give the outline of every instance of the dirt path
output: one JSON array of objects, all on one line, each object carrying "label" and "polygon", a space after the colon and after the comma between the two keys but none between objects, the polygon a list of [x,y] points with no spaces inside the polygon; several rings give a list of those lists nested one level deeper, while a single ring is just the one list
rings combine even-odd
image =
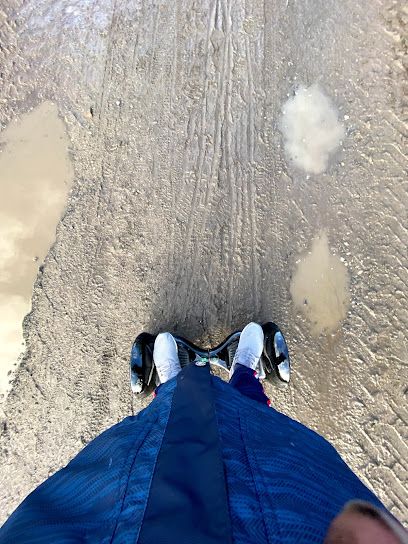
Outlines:
[{"label": "dirt path", "polygon": [[[25,322],[27,352],[5,405],[0,457],[1,516],[3,520],[31,489],[66,462],[95,435],[131,412],[127,362],[131,341],[140,330],[170,329],[204,342],[212,342],[251,319],[273,318],[285,330],[293,359],[293,382],[288,390],[268,390],[278,408],[329,437],[363,480],[369,483],[396,515],[408,522],[406,493],[408,449],[407,373],[407,200],[403,137],[407,134],[404,77],[407,14],[401,1],[312,1],[174,0],[7,0],[0,11],[1,68],[0,115],[2,126],[46,99],[56,103],[67,126],[75,175],[65,214],[58,227],[57,236],[34,286],[33,310]],[[343,144],[326,173],[308,176],[287,164],[278,127],[281,108],[298,84],[311,85],[317,82],[337,107],[347,132]],[[291,301],[290,286],[297,260],[323,230],[332,252],[342,257],[349,274],[350,308],[338,332],[312,337],[313,327]]]}]

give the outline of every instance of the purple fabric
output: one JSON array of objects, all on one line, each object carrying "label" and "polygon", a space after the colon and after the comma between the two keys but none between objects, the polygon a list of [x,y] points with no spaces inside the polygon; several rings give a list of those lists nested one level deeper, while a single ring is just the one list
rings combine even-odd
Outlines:
[{"label": "purple fabric", "polygon": [[270,399],[265,395],[262,384],[260,382],[255,376],[255,371],[241,364],[237,364],[234,372],[229,382],[231,386],[238,390],[243,395],[261,403],[270,406]]}]

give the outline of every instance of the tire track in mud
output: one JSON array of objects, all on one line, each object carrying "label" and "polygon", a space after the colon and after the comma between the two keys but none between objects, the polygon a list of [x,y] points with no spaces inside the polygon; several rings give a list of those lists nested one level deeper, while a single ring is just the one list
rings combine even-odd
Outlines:
[{"label": "tire track in mud", "polygon": [[[177,55],[178,45],[178,27],[179,23],[178,6],[179,6],[178,2],[174,2],[172,22],[174,26],[173,46],[173,51],[170,74],[170,87],[169,108],[169,112],[172,113],[176,100],[176,96],[175,92],[176,82]],[[177,193],[175,185],[174,168],[174,164],[176,152],[174,140],[172,137],[173,124],[171,121],[168,128],[169,142],[167,150],[168,156],[172,157],[171,163],[169,167],[169,188],[171,197],[170,208],[176,215],[178,211],[176,206],[177,198]],[[170,224],[168,237],[170,249],[167,256],[167,269],[170,270],[174,269],[175,263],[175,235],[176,221],[174,221]],[[185,147],[183,162],[185,161]]]},{"label": "tire track in mud", "polygon": [[[131,112],[131,99],[132,81],[136,73],[135,68],[139,38],[139,33],[132,34],[133,41],[126,40],[126,45],[117,40],[118,35],[123,37],[127,18],[126,5],[121,12],[115,2],[109,34],[108,49],[101,93],[101,100],[98,131],[101,180],[97,200],[98,201],[96,216],[100,222],[101,236],[94,256],[95,268],[100,270],[105,268],[106,253],[110,250],[112,242],[110,236],[103,235],[103,223],[115,207],[113,203],[117,198],[114,191],[121,187],[128,174],[122,167],[130,146],[128,136],[124,129]],[[111,391],[116,385],[117,374],[111,373],[120,356],[110,338],[101,343],[105,346],[97,366],[93,391],[90,396],[94,418],[91,425],[85,431],[88,440],[95,436],[107,422],[111,416],[111,405],[110,401]],[[108,310],[109,304],[105,292],[92,289],[96,315],[103,306]],[[149,81],[151,77],[155,51],[153,47],[148,65]],[[154,20],[155,34],[160,14],[157,8]],[[120,402],[130,403],[130,398],[120,394]],[[104,285],[108,284],[109,278],[105,277],[103,281]],[[91,286],[94,280],[92,275],[90,278]]]},{"label": "tire track in mud", "polygon": [[228,292],[228,298],[226,302],[226,310],[225,325],[231,322],[232,314],[232,298],[234,275],[234,262],[236,247],[236,242],[238,234],[237,229],[239,210],[236,205],[236,199],[234,194],[240,185],[239,180],[236,186],[232,171],[233,167],[232,152],[232,141],[231,126],[232,122],[231,101],[232,70],[233,64],[233,48],[231,39],[229,37],[226,55],[228,59],[228,72],[225,97],[225,106],[226,118],[223,142],[222,161],[220,166],[225,174],[225,177],[229,188],[231,213],[230,218],[229,231],[230,231],[228,248],[224,248],[227,252],[228,269],[227,274]]},{"label": "tire track in mud", "polygon": [[[408,483],[408,473],[406,443],[408,439],[406,419],[401,412],[396,414],[390,401],[398,399],[402,405],[406,405],[407,397],[403,379],[398,380],[392,375],[394,363],[390,363],[381,343],[381,337],[388,336],[388,342],[396,343],[395,332],[408,326],[407,315],[395,310],[398,305],[395,296],[398,291],[402,296],[401,303],[406,306],[406,296],[408,284],[408,276],[399,273],[407,269],[408,259],[400,249],[408,246],[408,232],[403,224],[399,206],[405,202],[405,209],[408,205],[407,193],[403,191],[404,179],[402,173],[407,167],[407,158],[402,151],[400,143],[408,129],[402,117],[397,123],[395,113],[387,110],[380,102],[378,106],[379,117],[385,121],[382,126],[374,129],[382,145],[378,148],[370,142],[368,159],[373,168],[367,168],[367,176],[373,177],[373,173],[381,173],[366,201],[371,208],[369,221],[371,225],[370,245],[373,249],[367,257],[366,268],[370,268],[371,283],[379,292],[368,291],[366,304],[360,302],[355,311],[367,331],[375,331],[374,335],[370,333],[368,339],[375,349],[370,349],[365,344],[367,340],[359,342],[361,347],[365,346],[366,360],[371,372],[365,378],[365,383],[363,400],[367,406],[366,429],[364,424],[356,429],[355,434],[360,447],[368,456],[369,464],[362,468],[366,481],[380,491],[381,498],[386,502],[391,500],[390,506],[394,514],[401,519],[407,519],[407,508],[404,489]],[[384,42],[384,50],[387,42],[394,47],[396,42],[391,40],[379,30],[379,35]],[[382,462],[378,462],[378,455],[383,447],[385,457]],[[401,377],[407,374],[406,361],[401,368]],[[392,90],[394,84],[391,78],[387,83]],[[387,301],[395,300],[387,311]],[[360,244],[366,244],[367,240],[362,239]],[[394,389],[390,389],[390,383],[394,383]],[[385,494],[384,483],[389,490]],[[381,318],[387,314],[387,319]]]},{"label": "tire track in mud", "polygon": [[[360,400],[367,408],[368,413],[360,427],[355,429],[355,436],[356,442],[369,460],[369,464],[365,461],[360,468],[361,473],[369,486],[380,491],[381,498],[385,501],[392,501],[388,506],[395,515],[401,519],[405,519],[406,511],[405,491],[408,480],[407,448],[408,432],[406,426],[403,436],[396,430],[395,425],[398,421],[406,421],[406,415],[395,411],[390,403],[391,393],[386,390],[382,390],[372,381],[362,386]],[[393,390],[394,400],[398,399],[402,404],[406,404],[406,392]],[[384,482],[387,486],[387,493],[383,491]],[[397,464],[402,468],[396,472]]]},{"label": "tire track in mud", "polygon": [[248,122],[249,170],[247,178],[249,202],[251,258],[252,274],[252,294],[253,306],[256,315],[259,307],[258,280],[259,273],[258,271],[257,252],[257,231],[256,218],[255,195],[256,188],[254,185],[254,177],[253,173],[254,163],[254,135],[255,129],[254,124],[253,99],[254,89],[253,84],[252,69],[248,36],[246,36],[245,44],[246,48],[248,79],[248,94],[249,98],[248,111]]},{"label": "tire track in mud", "polygon": [[197,161],[198,165],[196,169],[195,180],[191,202],[191,206],[188,212],[188,218],[186,228],[186,234],[184,240],[185,247],[189,248],[191,242],[194,225],[195,214],[197,213],[198,198],[200,185],[202,182],[202,175],[205,156],[205,133],[207,114],[207,107],[208,77],[210,61],[211,33],[215,27],[217,8],[219,0],[214,0],[209,14],[206,41],[205,57],[204,64],[205,68],[204,73],[201,114],[200,121],[201,135],[199,135],[199,149]]},{"label": "tire track in mud", "polygon": [[[244,221],[241,217],[242,211],[237,207],[235,194],[244,191],[248,198],[250,233],[249,242],[252,266],[252,301],[250,305],[254,308],[258,308],[257,291],[257,284],[259,273],[257,266],[256,241],[256,220],[253,172],[253,142],[249,131],[254,131],[252,94],[254,90],[252,84],[248,92],[249,100],[246,110],[249,126],[244,132],[248,141],[247,158],[240,153],[237,140],[240,136],[232,116],[232,94],[242,82],[233,81],[234,57],[238,55],[237,47],[242,46],[246,62],[250,61],[245,47],[250,48],[243,37],[232,32],[231,5],[222,4],[223,19],[218,23],[218,27],[223,29],[223,40],[222,55],[218,62],[221,66],[214,109],[215,124],[213,134],[213,153],[210,166],[209,181],[205,184],[201,216],[198,223],[200,227],[193,229],[191,212],[185,244],[187,248],[192,239],[207,240],[202,249],[198,246],[193,254],[186,291],[189,303],[191,306],[193,289],[199,263],[206,263],[205,255],[213,254],[214,242],[207,239],[208,220],[211,214],[222,214],[226,212],[216,204],[214,199],[218,198],[219,192],[228,189],[229,198],[228,215],[231,221],[227,227],[229,243],[220,249],[227,254],[226,260],[228,267],[225,273],[225,307],[221,310],[226,316],[225,324],[230,322],[233,312],[232,304],[234,285],[234,262],[237,244],[240,234],[238,227]],[[238,169],[235,173],[234,165],[243,161],[245,165],[242,171],[242,180],[238,178]],[[207,273],[203,272],[202,284],[209,284],[209,268]],[[193,202],[197,202],[197,183],[193,197]],[[220,229],[226,228],[221,226],[223,222],[222,217],[219,222]],[[218,53],[219,46],[214,49],[214,56]],[[175,282],[178,287],[182,279]],[[202,171],[202,161],[198,172]],[[232,149],[233,141],[236,147]],[[220,259],[225,259],[221,254]],[[177,290],[174,297],[178,296]],[[215,43],[219,43],[219,37]],[[234,45],[233,40],[238,41]],[[224,236],[221,231],[220,236]]]},{"label": "tire track in mud", "polygon": [[[221,123],[216,113],[215,119],[213,153],[209,174],[204,187],[202,186],[204,161],[206,154],[206,148],[207,100],[207,95],[209,82],[208,77],[211,57],[210,48],[215,46],[211,41],[212,32],[219,30],[218,25],[223,24],[218,21],[220,15],[220,6],[224,4],[223,0],[215,0],[211,9],[208,25],[206,41],[205,72],[205,81],[203,95],[203,102],[201,114],[201,136],[197,135],[199,139],[198,165],[195,175],[195,182],[191,204],[189,210],[185,236],[183,245],[188,249],[193,245],[191,253],[191,269],[187,271],[188,276],[186,278],[184,266],[180,269],[180,273],[176,275],[175,288],[172,308],[178,305],[177,300],[185,295],[179,291],[185,277],[186,283],[185,291],[186,307],[192,306],[192,285],[195,279],[196,268],[202,251],[200,244],[206,225],[206,221],[208,214],[208,208],[210,204],[211,187],[214,182],[215,173],[219,168],[219,160],[221,133]],[[215,112],[221,110],[225,97],[224,85],[225,77],[225,59],[228,36],[224,34],[223,62],[224,70],[219,79],[221,83],[221,90],[217,90],[217,97],[215,105]],[[200,194],[204,190],[204,203],[200,202]],[[199,233],[193,236],[194,231]],[[194,238],[200,241],[195,243]]]}]

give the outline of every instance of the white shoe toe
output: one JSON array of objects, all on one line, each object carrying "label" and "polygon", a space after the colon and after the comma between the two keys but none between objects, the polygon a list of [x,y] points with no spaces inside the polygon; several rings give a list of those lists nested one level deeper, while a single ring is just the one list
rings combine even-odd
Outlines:
[{"label": "white shoe toe", "polygon": [[178,351],[177,344],[173,336],[170,333],[167,332],[157,335],[154,345],[153,358],[159,378],[161,384],[175,377],[180,372],[181,368],[178,356]]}]

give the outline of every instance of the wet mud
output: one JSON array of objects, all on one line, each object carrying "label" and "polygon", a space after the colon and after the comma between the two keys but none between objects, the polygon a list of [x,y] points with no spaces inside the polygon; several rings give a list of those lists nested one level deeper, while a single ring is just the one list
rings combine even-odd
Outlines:
[{"label": "wet mud", "polygon": [[68,157],[68,141],[63,122],[59,119],[57,107],[49,102],[44,102],[32,111],[13,121],[0,135],[0,189],[1,193],[0,216],[0,395],[6,394],[10,379],[10,373],[24,350],[23,331],[22,325],[24,317],[31,310],[31,300],[34,284],[38,271],[55,239],[56,228],[66,204],[67,195],[72,182],[73,170]]},{"label": "wet mud", "polygon": [[[0,4],[0,122],[3,136],[30,109],[52,101],[65,123],[75,174],[65,208],[52,216],[57,235],[34,252],[35,234],[28,236],[18,252],[32,275],[22,282],[25,305],[33,286],[30,312],[24,320],[25,351],[2,410],[0,465],[0,516],[3,520],[26,494],[105,428],[144,406],[130,395],[128,361],[131,343],[139,331],[172,330],[203,344],[213,344],[248,321],[273,319],[281,326],[290,347],[294,379],[286,390],[265,386],[275,406],[330,439],[346,461],[400,519],[408,521],[406,494],[408,449],[407,374],[407,190],[405,52],[407,15],[401,0],[355,1],[317,0],[313,2],[220,0],[137,2],[133,0],[9,0]],[[316,112],[313,124],[294,125],[287,137],[282,129],[282,111],[297,91],[319,88],[327,99],[295,102]],[[9,305],[11,334],[26,309]],[[332,129],[330,146],[324,145],[319,119]],[[6,248],[17,227],[4,222]],[[66,141],[58,153],[66,159]],[[12,163],[24,170],[27,160]],[[43,157],[49,143],[35,153]],[[41,209],[49,200],[41,192]],[[36,190],[33,177],[26,191]],[[293,149],[306,160],[294,160]]]},{"label": "wet mud", "polygon": [[311,326],[311,331],[315,336],[324,333],[332,333],[338,329],[346,317],[350,302],[349,281],[347,269],[340,256],[334,255],[330,252],[328,237],[326,232],[322,232],[313,240],[311,250],[302,255],[296,264],[296,270],[292,278],[290,289],[294,305],[305,315]]}]

